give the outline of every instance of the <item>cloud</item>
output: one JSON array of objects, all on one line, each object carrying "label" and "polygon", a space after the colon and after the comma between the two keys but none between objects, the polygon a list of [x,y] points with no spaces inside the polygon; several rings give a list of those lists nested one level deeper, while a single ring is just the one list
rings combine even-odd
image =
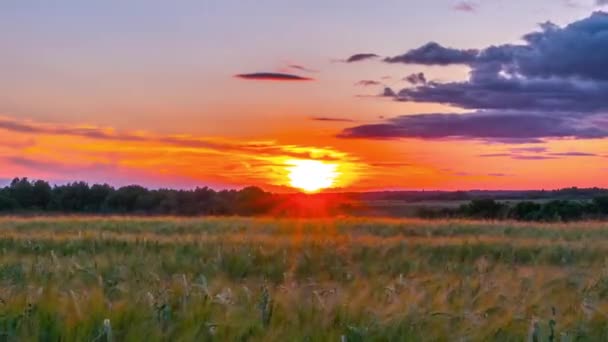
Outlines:
[{"label": "cloud", "polygon": [[470,69],[470,76],[464,81],[413,83],[417,87],[409,87],[398,90],[386,88],[380,97],[392,97],[395,101],[429,103],[447,105],[469,111],[462,115],[443,113],[402,116],[379,124],[354,127],[342,133],[343,137],[391,138],[404,137],[481,139],[506,142],[512,139],[519,141],[538,142],[548,138],[564,138],[569,137],[581,139],[604,138],[608,129],[608,69],[605,65],[608,58],[608,13],[596,12],[588,17],[562,27],[549,22],[540,25],[540,30],[523,35],[523,43],[513,44],[493,45],[480,50],[445,47],[435,42],[431,42],[398,56],[386,58],[384,62],[426,65],[467,65]]},{"label": "cloud", "polygon": [[363,61],[377,58],[380,56],[379,55],[372,53],[359,53],[352,55],[345,60],[346,63],[350,63]]},{"label": "cloud", "polygon": [[407,76],[403,78],[403,80],[408,82],[413,85],[424,84],[428,83],[424,73],[420,72],[418,73],[414,73]]},{"label": "cloud", "polygon": [[431,82],[425,86],[412,89],[407,88],[397,92],[396,100],[411,102],[429,102],[445,104],[468,109],[495,109],[592,112],[608,110],[608,70],[605,66],[608,55],[608,13],[596,12],[589,17],[562,28],[549,22],[541,25],[541,30],[524,35],[524,44],[518,45],[511,44],[492,46],[482,50],[461,50],[442,47],[435,43],[430,43],[420,48],[412,50],[403,55],[386,59],[390,63],[408,63],[430,65],[466,64],[471,67],[471,77],[467,81],[443,83]]},{"label": "cloud", "polygon": [[389,97],[393,98],[397,96],[397,94],[389,87],[385,87],[380,95],[380,97]]},{"label": "cloud", "polygon": [[558,156],[577,157],[596,157],[599,155],[592,153],[583,152],[571,151],[573,152],[568,152],[552,153],[549,155],[554,156]]},{"label": "cloud", "polygon": [[608,5],[608,0],[596,0],[596,5],[599,6],[603,6]]},{"label": "cloud", "polygon": [[327,117],[313,117],[310,119],[316,121],[335,122],[354,122],[354,120],[346,118]]},{"label": "cloud", "polygon": [[444,113],[405,115],[396,117],[377,124],[368,124],[347,128],[340,133],[338,137],[347,138],[388,139],[403,138],[438,139],[450,138],[467,139],[478,139],[496,141],[527,142],[538,139],[549,138],[599,138],[608,137],[608,129],[591,125],[574,115],[565,114],[551,115],[541,112],[526,112],[481,111],[461,114],[452,114]]},{"label": "cloud", "polygon": [[388,57],[384,59],[385,62],[390,63],[418,64],[425,65],[439,65],[462,64],[470,64],[475,60],[479,52],[478,50],[463,50],[445,47],[435,42],[429,42],[423,46],[409,51],[404,54],[392,57]]},{"label": "cloud", "polygon": [[557,159],[561,157],[599,157],[599,155],[592,153],[575,151],[563,152],[548,152],[546,147],[525,147],[521,148],[511,148],[509,153],[499,153],[481,154],[477,157],[488,158],[507,157],[512,159],[521,160],[540,160]]},{"label": "cloud", "polygon": [[507,153],[491,153],[487,154],[482,154],[478,155],[478,157],[487,158],[492,158],[505,157],[509,157],[513,154]]},{"label": "cloud", "polygon": [[186,149],[198,149],[224,153],[235,153],[252,154],[270,157],[280,155],[288,157],[306,159],[336,160],[341,158],[341,153],[336,154],[326,149],[312,149],[291,145],[282,145],[271,142],[248,142],[230,141],[185,135],[157,135],[146,133],[136,133],[125,131],[117,131],[112,129],[93,126],[63,125],[48,124],[15,119],[0,116],[0,129],[20,133],[27,133],[35,135],[43,134],[86,138],[126,143],[159,144],[166,146],[179,147]]},{"label": "cloud", "polygon": [[372,80],[361,80],[357,82],[356,81],[355,85],[360,86],[370,86],[381,85],[382,83],[378,81]]},{"label": "cloud", "polygon": [[542,147],[538,146],[540,147],[530,147],[512,148],[510,149],[511,153],[542,153],[547,151],[547,149],[546,147]]},{"label": "cloud", "polygon": [[[250,184],[267,184],[271,187],[288,184],[284,173],[285,161],[293,159],[311,159],[337,163],[357,172],[365,166],[348,153],[331,148],[278,143],[274,141],[249,141],[221,138],[210,138],[188,135],[166,135],[143,132],[120,131],[104,127],[43,123],[8,117],[0,117],[0,135],[27,141],[31,139],[33,146],[17,151],[6,149],[0,153],[0,179],[19,175],[52,179],[99,179],[116,183],[123,175],[143,175],[142,182],[153,180],[159,185],[167,186],[177,179],[184,179],[184,184],[195,185],[228,184],[232,187]],[[225,171],[228,165],[251,165],[251,168],[240,167]]]},{"label": "cloud", "polygon": [[318,70],[316,70],[297,64],[291,64],[287,65],[287,69],[288,68],[301,71],[312,73],[318,72]]},{"label": "cloud", "polygon": [[249,80],[268,81],[312,81],[312,78],[300,76],[292,74],[281,73],[265,72],[258,72],[260,73],[238,74],[233,77]]},{"label": "cloud", "polygon": [[512,155],[511,157],[512,159],[521,160],[545,160],[556,159],[556,158],[552,156],[536,155]]},{"label": "cloud", "polygon": [[477,4],[474,3],[469,1],[461,1],[457,3],[452,7],[454,10],[466,12],[475,12],[477,8]]}]

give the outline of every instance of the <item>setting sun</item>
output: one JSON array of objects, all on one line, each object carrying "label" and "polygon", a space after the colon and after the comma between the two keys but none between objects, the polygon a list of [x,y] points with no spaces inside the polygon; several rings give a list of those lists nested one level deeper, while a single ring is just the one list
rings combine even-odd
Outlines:
[{"label": "setting sun", "polygon": [[339,174],[337,171],[337,165],[314,160],[291,160],[286,164],[290,165],[287,169],[289,172],[288,176],[290,185],[295,188],[301,189],[306,192],[315,192],[333,186]]}]

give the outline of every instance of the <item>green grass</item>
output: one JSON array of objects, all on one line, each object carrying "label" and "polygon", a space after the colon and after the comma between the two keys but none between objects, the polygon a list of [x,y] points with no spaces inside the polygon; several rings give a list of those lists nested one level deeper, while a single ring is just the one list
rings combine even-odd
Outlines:
[{"label": "green grass", "polygon": [[521,341],[536,336],[541,341],[607,340],[608,332],[608,225],[598,222],[551,224],[500,222],[401,220],[352,218],[328,219],[213,218],[198,219],[154,218],[62,217],[58,218],[0,218],[0,341],[198,341],[202,340],[301,341],[351,341],[490,340]]}]

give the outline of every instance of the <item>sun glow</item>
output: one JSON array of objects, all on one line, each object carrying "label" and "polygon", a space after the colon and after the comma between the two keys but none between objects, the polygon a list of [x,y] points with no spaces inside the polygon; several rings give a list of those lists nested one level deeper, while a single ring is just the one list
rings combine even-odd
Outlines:
[{"label": "sun glow", "polygon": [[333,186],[339,174],[337,170],[337,164],[327,163],[321,161],[311,160],[291,160],[286,163],[290,166],[287,166],[289,182],[292,187],[300,189],[306,192],[316,192],[322,189],[328,188]]}]

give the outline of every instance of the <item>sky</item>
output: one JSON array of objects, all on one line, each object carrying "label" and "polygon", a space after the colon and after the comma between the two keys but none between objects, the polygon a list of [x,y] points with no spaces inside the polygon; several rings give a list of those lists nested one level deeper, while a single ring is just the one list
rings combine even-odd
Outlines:
[{"label": "sky", "polygon": [[[0,184],[17,176],[63,183],[71,181],[106,182],[117,186],[136,183],[151,187],[191,188],[204,185],[219,189],[256,185],[270,191],[294,191],[294,167],[305,165],[314,171],[331,170],[331,189],[354,191],[398,189],[550,189],[566,187],[608,187],[608,71],[608,13],[608,0],[542,0],[412,1],[314,0],[298,3],[275,0],[186,0],[175,2],[152,0],[57,1],[7,0],[0,3]],[[297,177],[320,177],[300,167]]]}]

